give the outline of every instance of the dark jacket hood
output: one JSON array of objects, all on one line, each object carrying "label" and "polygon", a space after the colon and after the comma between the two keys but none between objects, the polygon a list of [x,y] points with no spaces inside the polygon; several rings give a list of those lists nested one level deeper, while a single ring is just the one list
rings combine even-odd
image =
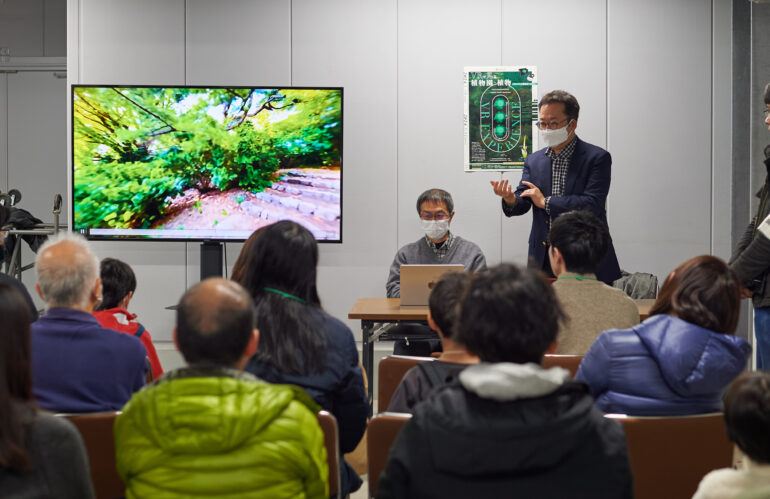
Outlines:
[{"label": "dark jacket hood", "polygon": [[718,333],[669,315],[659,315],[647,319],[643,328],[638,326],[633,329],[658,366],[665,382],[674,392],[683,397],[696,396],[703,394],[710,394],[729,384],[744,367],[751,348],[745,340],[734,335]]},{"label": "dark jacket hood", "polygon": [[416,405],[415,414],[424,419],[428,443],[436,470],[461,476],[477,478],[510,472],[513,468],[528,473],[552,468],[581,445],[583,438],[596,429],[587,415],[592,409],[593,401],[585,384],[568,381],[569,373],[561,368],[544,369],[534,364],[481,364],[467,368],[462,374],[459,382],[433,395],[433,403]]}]

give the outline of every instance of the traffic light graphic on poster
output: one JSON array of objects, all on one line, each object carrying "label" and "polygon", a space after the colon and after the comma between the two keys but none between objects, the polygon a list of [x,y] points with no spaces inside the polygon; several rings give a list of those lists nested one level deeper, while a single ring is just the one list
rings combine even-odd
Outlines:
[{"label": "traffic light graphic on poster", "polygon": [[536,68],[531,66],[523,67],[489,68],[466,68],[464,81],[466,98],[465,121],[465,155],[464,162],[466,171],[483,169],[488,170],[522,169],[525,157],[537,148],[534,124],[537,120]]}]

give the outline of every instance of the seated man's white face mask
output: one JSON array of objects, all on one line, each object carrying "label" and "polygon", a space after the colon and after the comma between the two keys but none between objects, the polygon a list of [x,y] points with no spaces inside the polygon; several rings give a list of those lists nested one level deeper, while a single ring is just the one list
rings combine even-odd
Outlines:
[{"label": "seated man's white face mask", "polygon": [[440,239],[446,235],[449,229],[449,219],[441,220],[421,220],[422,228],[426,235],[430,238],[434,240]]}]

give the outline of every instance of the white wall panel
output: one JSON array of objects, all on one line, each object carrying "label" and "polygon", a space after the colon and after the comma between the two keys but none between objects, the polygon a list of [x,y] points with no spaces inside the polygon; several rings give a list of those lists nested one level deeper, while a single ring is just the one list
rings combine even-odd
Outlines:
[{"label": "white wall panel", "polygon": [[80,0],[80,48],[81,52],[80,71],[81,84],[184,84],[184,40],[185,0]]},{"label": "white wall panel", "polygon": [[694,0],[674,2],[655,0],[640,2],[633,0],[617,0],[609,3],[608,69],[609,73],[608,110],[609,149],[613,156],[613,191],[609,201],[609,219],[620,264],[625,270],[652,272],[661,278],[685,259],[710,251],[711,194],[711,3]]},{"label": "white wall panel", "polygon": [[712,55],[713,62],[712,81],[712,117],[720,117],[712,120],[712,192],[711,253],[724,259],[728,259],[732,253],[731,234],[732,204],[731,194],[732,190],[732,132],[733,128],[731,102],[729,97],[733,94],[732,85],[732,72],[725,69],[732,67],[732,2],[728,0],[713,0]]},{"label": "white wall panel", "polygon": [[50,72],[21,72],[8,75],[8,125],[8,187],[20,190],[23,197],[19,207],[26,209],[45,222],[51,223],[54,194],[60,193],[64,200],[62,222],[68,217],[68,202],[66,140],[67,117],[66,112],[66,80],[57,78]]},{"label": "white wall panel", "polygon": [[55,56],[60,57],[66,56],[66,16],[67,0],[44,0],[43,5],[43,55],[49,57]]},{"label": "white wall panel", "polygon": [[[502,25],[516,28],[503,30],[503,65],[535,64],[538,71],[538,97],[552,90],[563,89],[575,95],[581,107],[578,123],[577,134],[581,139],[606,148],[606,0],[589,0],[578,2],[566,2],[558,0],[546,0],[538,2],[523,2],[515,0],[502,0]],[[503,216],[502,227],[502,254],[504,260],[523,264],[527,262],[528,244],[532,215],[528,213],[522,216],[509,218]],[[516,185],[522,177],[518,171],[502,175]],[[495,208],[500,211],[500,202],[498,197]],[[609,195],[613,196],[614,186]]]},{"label": "white wall panel", "polygon": [[[319,290],[324,308],[343,320],[357,298],[367,296],[384,296],[388,269],[397,248],[396,233],[397,192],[396,171],[396,1],[314,0],[294,0],[293,5],[292,40],[293,84],[301,86],[344,86],[343,161],[343,244],[320,244]],[[351,327],[355,332],[361,324],[350,322]]]},{"label": "white wall panel", "polygon": [[5,0],[0,3],[0,47],[6,47],[11,49],[10,55],[14,57],[30,57],[43,56],[43,0]]},{"label": "white wall panel", "polygon": [[8,190],[7,180],[8,180],[8,100],[8,73],[0,73],[0,191],[4,192]]},{"label": "white wall panel", "polygon": [[191,85],[290,85],[291,57],[291,0],[264,0],[257,2],[250,0],[186,0],[186,84]]},{"label": "white wall panel", "polygon": [[500,261],[500,219],[502,214],[489,186],[490,175],[482,173],[464,173],[463,165],[463,67],[501,65],[501,29],[498,21],[501,8],[499,0],[481,0],[471,4],[461,0],[437,2],[422,0],[398,2],[398,244],[402,245],[418,239],[421,235],[415,204],[418,195],[427,188],[439,187],[453,194],[456,214],[451,227],[455,233],[478,244],[491,265]]}]

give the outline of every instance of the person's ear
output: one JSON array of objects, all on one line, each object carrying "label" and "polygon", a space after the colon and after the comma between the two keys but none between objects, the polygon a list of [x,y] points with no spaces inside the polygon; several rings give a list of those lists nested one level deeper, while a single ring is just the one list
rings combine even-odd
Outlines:
[{"label": "person's ear", "polygon": [[429,328],[437,332],[439,331],[439,328],[432,316],[430,312],[431,311],[428,311],[427,318],[427,320]]},{"label": "person's ear", "polygon": [[250,339],[244,354],[248,359],[255,354],[258,348],[259,340],[259,331],[257,328],[253,328],[253,333]]},{"label": "person's ear", "polygon": [[181,352],[178,339],[178,331],[176,327],[175,328],[174,326],[172,335],[173,337],[173,341],[175,346],[177,350]]},{"label": "person's ear", "polygon": [[449,217],[449,224],[451,224],[451,222],[455,214],[455,213],[456,212],[452,211]]},{"label": "person's ear", "polygon": [[36,284],[35,287],[36,290],[41,299],[43,299],[45,302],[45,298],[43,296],[41,288],[39,284]]},{"label": "person's ear", "polygon": [[558,345],[557,340],[554,340],[548,347],[546,350],[545,355],[550,355],[555,353],[557,349]]},{"label": "person's ear", "polygon": [[87,306],[91,308],[95,308],[101,302],[103,297],[102,292],[102,283],[101,278],[97,278],[91,291],[89,299]]},{"label": "person's ear", "polygon": [[567,126],[567,130],[568,134],[575,132],[577,125],[577,119],[573,119],[572,121],[571,119]]}]

